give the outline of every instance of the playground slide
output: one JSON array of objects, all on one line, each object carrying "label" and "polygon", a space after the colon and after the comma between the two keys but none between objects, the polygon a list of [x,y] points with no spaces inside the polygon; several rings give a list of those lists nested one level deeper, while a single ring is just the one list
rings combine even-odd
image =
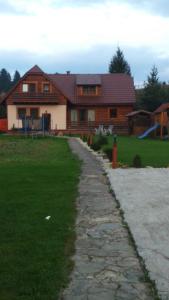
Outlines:
[{"label": "playground slide", "polygon": [[160,126],[157,122],[156,124],[151,127],[147,130],[141,135],[137,138],[142,139],[148,136],[150,132],[154,131],[156,129]]}]

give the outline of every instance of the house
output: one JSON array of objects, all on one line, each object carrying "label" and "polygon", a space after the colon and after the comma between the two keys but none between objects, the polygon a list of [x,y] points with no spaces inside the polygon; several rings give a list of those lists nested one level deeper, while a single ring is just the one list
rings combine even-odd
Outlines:
[{"label": "house", "polygon": [[117,133],[128,134],[128,124],[126,115],[132,111],[135,100],[135,94],[133,80],[129,75],[123,74],[71,74],[68,72],[65,74],[45,74],[38,66],[34,66],[22,77],[15,87],[10,90],[5,99],[7,106],[8,130],[14,128],[18,129],[27,128],[34,130],[38,130],[42,129],[66,132],[82,132],[92,130],[100,125],[108,126],[113,124]]}]

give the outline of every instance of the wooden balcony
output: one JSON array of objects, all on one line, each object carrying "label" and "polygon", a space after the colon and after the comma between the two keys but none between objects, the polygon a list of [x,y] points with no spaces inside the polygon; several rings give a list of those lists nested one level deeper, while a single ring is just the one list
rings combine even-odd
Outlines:
[{"label": "wooden balcony", "polygon": [[53,93],[20,93],[17,93],[13,94],[13,102],[16,103],[45,103],[56,104],[59,103],[57,94]]}]

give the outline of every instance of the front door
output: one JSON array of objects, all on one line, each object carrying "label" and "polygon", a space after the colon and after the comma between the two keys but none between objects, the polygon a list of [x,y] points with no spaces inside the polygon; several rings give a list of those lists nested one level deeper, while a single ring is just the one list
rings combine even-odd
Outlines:
[{"label": "front door", "polygon": [[44,113],[42,116],[42,124],[43,130],[48,131],[51,129],[51,114],[47,113]]}]

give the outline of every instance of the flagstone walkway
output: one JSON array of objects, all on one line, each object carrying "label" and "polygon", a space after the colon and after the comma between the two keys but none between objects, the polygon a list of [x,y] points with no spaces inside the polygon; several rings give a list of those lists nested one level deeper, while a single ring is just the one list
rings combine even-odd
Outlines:
[{"label": "flagstone walkway", "polygon": [[68,288],[62,293],[61,300],[122,300],[150,300],[155,299],[151,294],[152,289],[151,284],[145,281],[145,276],[136,253],[129,237],[128,231],[122,222],[121,216],[115,200],[109,190],[109,186],[103,169],[100,162],[86,149],[74,138],[70,138],[69,143],[74,153],[76,153],[83,162],[82,167],[82,172],[79,185],[79,196],[77,200],[77,206],[78,214],[76,224],[77,239],[75,244],[76,252],[73,258],[75,263]]}]

